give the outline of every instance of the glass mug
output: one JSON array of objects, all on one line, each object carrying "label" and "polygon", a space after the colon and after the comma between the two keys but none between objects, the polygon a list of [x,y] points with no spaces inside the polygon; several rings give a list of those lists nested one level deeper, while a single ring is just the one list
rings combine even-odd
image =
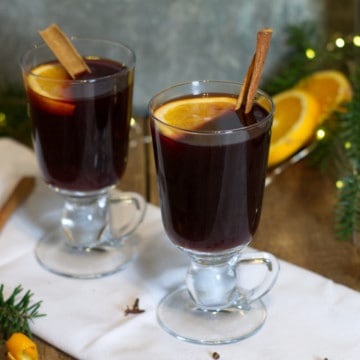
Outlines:
[{"label": "glass mug", "polygon": [[[22,73],[29,106],[29,114],[32,126],[32,138],[36,156],[43,180],[54,191],[63,197],[65,203],[60,226],[46,234],[38,243],[35,250],[38,261],[47,269],[55,273],[71,277],[86,278],[99,277],[120,270],[136,256],[136,245],[128,239],[142,221],[145,210],[145,201],[139,194],[131,192],[114,192],[115,188],[123,174],[126,167],[130,127],[135,59],[135,53],[123,44],[105,40],[72,38],[72,42],[91,68],[91,73],[83,75],[75,80],[70,78],[56,60],[47,45],[41,44],[34,47],[25,53],[21,59]],[[131,211],[132,217],[119,228],[112,224],[113,212],[109,209],[119,205],[124,212]]]},{"label": "glass mug", "polygon": [[[260,217],[269,149],[271,128],[274,109],[272,99],[262,91],[257,92],[254,109],[261,114],[256,122],[242,127],[236,115],[235,126],[229,116],[219,117],[212,121],[205,122],[194,129],[190,129],[176,123],[175,117],[184,115],[171,115],[170,124],[161,114],[167,105],[180,99],[185,107],[195,98],[199,99],[221,97],[235,104],[242,84],[233,82],[211,81],[194,81],[172,86],[155,95],[149,103],[150,121],[161,206],[162,219],[167,235],[177,247],[188,255],[191,261],[186,278],[186,287],[175,290],[160,302],[157,312],[158,321],[165,330],[179,339],[195,343],[208,344],[218,344],[235,342],[253,334],[265,321],[266,309],[261,299],[272,287],[278,275],[279,263],[273,255],[265,252],[242,251],[250,242],[257,229]],[[246,289],[240,279],[245,276],[244,265],[251,265],[249,274],[255,273],[255,269],[267,270],[255,285]],[[202,118],[202,105],[192,108],[191,118]]]}]

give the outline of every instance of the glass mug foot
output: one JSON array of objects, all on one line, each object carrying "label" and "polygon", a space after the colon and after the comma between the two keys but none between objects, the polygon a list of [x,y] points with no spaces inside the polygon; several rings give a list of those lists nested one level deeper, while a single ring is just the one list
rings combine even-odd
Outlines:
[{"label": "glass mug foot", "polygon": [[265,321],[267,313],[263,302],[259,299],[253,302],[245,308],[237,307],[233,307],[217,311],[207,311],[199,308],[190,295],[186,288],[182,288],[174,291],[166,296],[160,303],[158,307],[157,314],[158,321],[161,327],[167,332],[180,340],[200,344],[213,345],[235,343],[252,335],[262,326]]},{"label": "glass mug foot", "polygon": [[38,261],[44,268],[56,274],[74,278],[96,278],[108,275],[123,269],[136,258],[138,241],[134,233],[144,218],[146,207],[146,202],[140,194],[132,192],[111,191],[107,188],[97,192],[75,194],[60,190],[59,193],[63,195],[65,201],[60,226],[46,233],[40,240],[35,249],[35,254]]},{"label": "glass mug foot", "polygon": [[106,276],[121,270],[127,266],[137,258],[137,243],[135,235],[123,241],[117,246],[103,246],[79,249],[72,247],[67,244],[67,240],[62,228],[58,228],[46,234],[37,244],[35,251],[36,258],[41,265],[48,270],[56,274],[68,277],[88,279]]},{"label": "glass mug foot", "polygon": [[[160,326],[170,334],[181,340],[201,344],[224,344],[236,342],[253,335],[265,322],[267,311],[261,299],[273,286],[279,273],[279,262],[272,254],[265,252],[244,252],[231,256],[232,252],[213,257],[199,253],[186,251],[190,256],[191,260],[187,276],[187,286],[172,292],[161,301],[158,307],[157,316]],[[255,284],[253,275],[255,266],[262,275],[257,274]],[[250,273],[246,271],[246,266],[251,268]],[[252,280],[252,284],[249,288],[248,280]]]}]

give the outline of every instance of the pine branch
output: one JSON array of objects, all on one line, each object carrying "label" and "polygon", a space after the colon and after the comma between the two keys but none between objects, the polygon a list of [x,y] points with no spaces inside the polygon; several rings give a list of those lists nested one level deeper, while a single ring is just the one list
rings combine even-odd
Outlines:
[{"label": "pine branch", "polygon": [[338,240],[347,240],[353,237],[356,232],[360,232],[360,65],[355,71],[352,80],[354,93],[352,101],[346,105],[346,111],[338,113],[339,123],[338,135],[339,151],[343,153],[345,157],[345,161],[343,163],[342,170],[346,169],[345,175],[340,181],[342,185],[338,190],[338,200],[335,209],[335,229]]},{"label": "pine branch", "polygon": [[354,232],[359,230],[360,199],[359,182],[359,176],[353,173],[349,173],[345,178],[341,179],[343,186],[339,189],[338,200],[335,209],[335,228],[336,234],[338,239],[342,241],[348,240],[348,239],[353,237]]},{"label": "pine branch", "polygon": [[[298,25],[290,25],[285,28],[285,32],[287,35],[286,40],[284,45],[287,51],[283,58],[279,62],[279,68],[272,72],[271,76],[262,87],[268,94],[273,95],[286,90],[292,87],[301,79],[317,70],[332,69],[336,69],[348,74],[352,72],[352,68],[356,62],[360,55],[360,48],[353,45],[351,37],[347,37],[344,47],[340,48],[334,45],[335,40],[339,35],[335,33],[332,39],[327,39],[320,33],[316,24],[311,22],[305,22]],[[314,54],[314,58],[310,58],[307,54],[307,50],[312,50]]]},{"label": "pine branch", "polygon": [[322,171],[330,171],[332,175],[337,179],[339,175],[339,166],[343,167],[343,158],[340,156],[344,154],[339,154],[338,149],[339,145],[338,144],[339,122],[338,118],[335,115],[325,121],[319,128],[326,134],[323,138],[315,140],[313,145],[313,149],[308,156],[307,161],[309,165],[319,168]]},{"label": "pine branch", "polygon": [[15,86],[10,86],[5,90],[0,92],[0,137],[11,137],[31,147],[31,131],[30,122],[27,115],[27,104],[23,89],[13,87]]},{"label": "pine branch", "polygon": [[0,335],[6,340],[15,332],[21,332],[31,338],[32,334],[30,328],[29,321],[33,321],[34,319],[45,315],[38,312],[41,305],[41,300],[35,303],[31,303],[31,299],[33,295],[29,289],[17,302],[17,300],[20,294],[23,290],[21,286],[17,286],[9,297],[5,299],[3,294],[4,286],[2,283],[0,286]]},{"label": "pine branch", "polygon": [[[353,46],[351,38],[347,39],[343,48],[334,47],[335,40],[339,35],[335,33],[333,39],[326,43],[317,32],[316,27],[310,23],[306,23],[299,26],[288,26],[287,31],[287,54],[280,63],[281,68],[264,86],[264,90],[271,95],[284,91],[294,86],[300,79],[316,70],[323,69],[337,69],[342,71],[350,77],[353,87],[354,93],[352,101],[344,107],[346,111],[335,113],[320,126],[326,136],[320,140],[315,140],[314,149],[307,160],[322,170],[328,170],[338,181],[338,196],[334,214],[336,235],[339,240],[346,240],[353,237],[354,233],[360,232],[360,67],[355,60],[360,54],[360,49]],[[306,53],[307,49],[312,49],[316,55],[313,59],[307,58]]]},{"label": "pine branch", "polygon": [[311,73],[318,67],[317,60],[311,60],[306,57],[306,49],[312,49],[316,52],[321,42],[319,39],[320,36],[317,32],[314,24],[306,22],[300,25],[290,25],[285,29],[287,36],[285,44],[287,49],[287,52],[282,60],[279,61],[280,67],[263,86],[264,90],[271,95],[287,90],[292,87],[302,78],[306,75]]}]

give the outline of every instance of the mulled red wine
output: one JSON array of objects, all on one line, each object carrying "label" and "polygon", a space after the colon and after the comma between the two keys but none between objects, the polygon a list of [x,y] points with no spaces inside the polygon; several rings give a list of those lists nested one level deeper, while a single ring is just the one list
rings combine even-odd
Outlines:
[{"label": "mulled red wine", "polygon": [[75,81],[65,80],[58,63],[41,64],[35,72],[50,79],[38,79],[31,74],[27,77],[27,93],[29,102],[33,133],[33,141],[40,167],[45,181],[56,188],[83,192],[101,189],[116,184],[124,172],[126,164],[128,147],[128,137],[130,125],[132,96],[132,72],[120,63],[99,58],[85,60],[91,69],[91,74],[86,74]]},{"label": "mulled red wine", "polygon": [[[186,132],[169,128],[153,119],[151,123],[163,221],[167,234],[174,243],[183,248],[205,252],[219,252],[246,244],[250,241],[258,226],[262,203],[270,137],[271,122],[261,121],[268,116],[268,112],[260,106],[255,104],[250,115],[259,124],[243,128],[242,121],[234,111],[220,111],[220,115],[200,126],[196,126],[195,132]],[[236,129],[232,135],[216,133],[217,131]],[[167,118],[162,118],[165,123]]]}]

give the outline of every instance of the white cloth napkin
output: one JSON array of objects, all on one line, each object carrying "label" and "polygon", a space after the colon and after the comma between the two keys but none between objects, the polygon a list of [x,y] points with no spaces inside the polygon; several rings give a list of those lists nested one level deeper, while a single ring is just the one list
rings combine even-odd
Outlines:
[{"label": "white cloth napkin", "polygon": [[[136,234],[140,242],[138,259],[121,272],[104,278],[92,280],[79,280],[62,277],[49,273],[37,263],[33,252],[36,242],[46,229],[48,217],[60,213],[62,202],[39,181],[34,192],[8,222],[0,235],[0,280],[8,294],[19,284],[34,293],[33,301],[43,300],[40,311],[48,316],[36,320],[32,325],[33,333],[78,359],[152,359],[156,360],[169,359],[210,360],[214,351],[220,353],[220,359],[319,360],[360,359],[360,294],[321,276],[282,261],[280,275],[273,289],[263,298],[269,314],[264,325],[254,336],[234,344],[215,346],[189,344],[174,338],[161,329],[156,320],[156,307],[161,298],[171,290],[184,283],[188,259],[170,243],[163,231],[159,209],[149,204],[146,218]],[[0,144],[0,194],[2,199],[22,174],[37,174],[33,152],[9,139],[1,139]],[[136,297],[140,299],[140,307],[146,310],[143,314],[125,316],[124,311],[127,305],[131,307]]]}]

